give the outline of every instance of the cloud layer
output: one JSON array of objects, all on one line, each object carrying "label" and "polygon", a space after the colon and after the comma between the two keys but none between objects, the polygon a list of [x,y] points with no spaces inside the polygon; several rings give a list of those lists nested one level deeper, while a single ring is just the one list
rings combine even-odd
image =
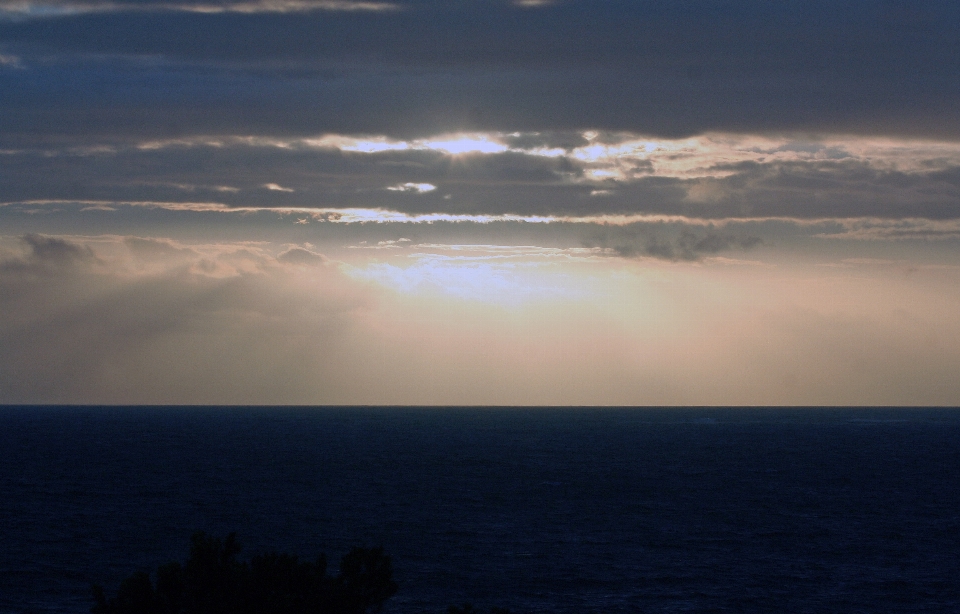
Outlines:
[{"label": "cloud layer", "polygon": [[255,245],[206,245],[197,249],[158,239],[108,237],[82,244],[70,239],[29,235],[22,238],[21,250],[11,249],[0,263],[0,294],[4,316],[0,332],[0,399],[4,402],[42,401],[174,402],[192,399],[198,402],[264,402],[284,398],[302,398],[305,385],[314,393],[313,372],[334,388],[336,379],[345,375],[335,356],[355,314],[369,307],[372,298],[363,287],[349,280],[322,257],[302,248],[289,249],[275,257]]},{"label": "cloud layer", "polygon": [[412,215],[434,214],[580,217],[627,215],[671,215],[706,219],[783,217],[805,219],[862,217],[948,219],[960,218],[960,145],[941,141],[900,141],[887,139],[755,137],[717,134],[677,140],[653,139],[633,133],[491,133],[441,136],[432,140],[398,141],[381,136],[359,139],[333,135],[312,138],[208,137],[134,143],[104,142],[84,147],[34,147],[7,150],[0,155],[5,170],[0,183],[6,202],[68,201],[169,203],[189,208],[276,208],[327,210],[378,209]]},{"label": "cloud layer", "polygon": [[960,244],[960,3],[946,1],[794,0],[509,1],[505,0],[0,0],[0,402],[435,403],[958,403],[957,249]]},{"label": "cloud layer", "polygon": [[874,2],[865,0],[785,2],[702,0],[680,3],[667,0],[645,2],[573,0],[530,7],[495,1],[364,3],[248,3],[4,2],[6,21],[0,23],[0,51],[20,57],[27,71],[3,71],[0,80],[5,95],[0,131],[10,138],[75,138],[97,134],[144,137],[231,133],[240,124],[251,134],[371,133],[409,136],[468,130],[523,131],[605,129],[675,137],[712,131],[739,132],[802,131],[959,138],[960,12],[955,2]]},{"label": "cloud layer", "polygon": [[0,241],[0,402],[133,403],[474,403],[592,404],[951,403],[960,393],[953,366],[960,357],[960,326],[955,317],[959,267],[918,267],[908,262],[866,258],[839,260],[815,275],[807,263],[790,270],[721,258],[702,264],[674,263],[643,267],[602,257],[595,251],[472,245],[411,245],[412,241],[384,242],[350,265],[329,260],[312,247],[257,243],[192,243],[134,236],[64,237],[31,235]]}]

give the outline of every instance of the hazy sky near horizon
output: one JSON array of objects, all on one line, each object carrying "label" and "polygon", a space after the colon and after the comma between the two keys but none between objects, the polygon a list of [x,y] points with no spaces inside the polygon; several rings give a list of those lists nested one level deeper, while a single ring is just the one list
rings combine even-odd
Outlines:
[{"label": "hazy sky near horizon", "polygon": [[0,403],[606,404],[960,404],[960,4],[945,1],[495,0],[184,0],[0,0]]}]

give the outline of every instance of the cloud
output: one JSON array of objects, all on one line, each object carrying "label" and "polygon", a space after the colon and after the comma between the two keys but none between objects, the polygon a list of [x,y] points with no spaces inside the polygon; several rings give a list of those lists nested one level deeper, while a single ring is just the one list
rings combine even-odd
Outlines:
[{"label": "cloud", "polygon": [[292,247],[278,254],[277,260],[284,263],[296,265],[316,266],[328,263],[329,261],[324,255],[299,247]]},{"label": "cloud", "polygon": [[[48,402],[91,401],[115,402],[166,401],[209,402],[229,398],[236,402],[267,401],[317,392],[317,386],[337,388],[336,380],[345,374],[334,362],[355,316],[373,304],[371,291],[345,277],[334,267],[288,267],[287,262],[325,261],[324,256],[304,250],[288,250],[276,258],[259,248],[235,244],[208,244],[183,247],[169,240],[126,237],[76,238],[23,236],[20,254],[10,253],[0,263],[0,365],[0,400],[8,403],[31,399]],[[311,344],[318,344],[332,355],[313,352]]]},{"label": "cloud", "polygon": [[388,187],[387,190],[393,191],[423,193],[429,192],[435,190],[437,186],[427,183],[411,183],[406,183]]},{"label": "cloud", "polygon": [[[814,270],[795,260],[790,267],[714,266],[607,258],[599,248],[553,249],[534,244],[449,244],[398,240],[394,244],[414,244],[410,249],[353,252],[366,258],[347,266],[324,260],[317,246],[240,242],[199,242],[127,236],[0,238],[0,401],[7,403],[457,403],[750,404],[791,403],[955,404],[959,390],[954,367],[960,354],[960,328],[956,317],[958,267],[923,266],[905,257],[893,272],[886,266]],[[744,265],[720,256],[708,262]]]},{"label": "cloud", "polygon": [[[12,151],[4,156],[5,175],[0,176],[0,188],[10,201],[22,203],[88,202],[90,206],[109,206],[117,202],[183,204],[184,209],[257,209],[274,207],[280,210],[384,210],[410,215],[554,217],[661,215],[708,219],[781,217],[814,219],[871,217],[952,219],[960,217],[960,147],[948,141],[903,141],[894,139],[757,137],[716,134],[687,139],[656,139],[630,133],[604,134],[584,133],[584,144],[569,149],[542,150],[536,142],[502,152],[454,154],[394,140],[395,149],[354,151],[355,139],[334,135],[312,138],[201,137],[167,142],[112,143],[78,149],[54,148]],[[490,142],[523,136],[486,135]]]},{"label": "cloud", "polygon": [[[631,133],[604,134],[584,132],[581,145],[543,150],[535,133],[524,150],[516,141],[503,152],[452,154],[414,142],[388,141],[382,136],[369,137],[371,142],[392,144],[390,149],[356,149],[358,140],[338,134],[312,138],[200,137],[163,142],[111,142],[84,148],[67,147],[18,150],[5,154],[0,188],[11,202],[84,201],[95,207],[119,202],[183,204],[183,208],[317,210],[384,210],[412,215],[577,217],[631,215],[670,215],[704,219],[782,217],[815,219],[870,217],[949,219],[960,217],[960,145],[947,141],[915,141],[850,137],[798,138],[714,134],[685,139],[656,139]],[[515,141],[524,135],[471,135],[486,142]]]},{"label": "cloud", "polygon": [[123,242],[136,257],[146,260],[154,259],[160,257],[166,258],[195,257],[200,256],[196,251],[188,247],[180,247],[170,240],[135,237],[123,237]]},{"label": "cloud", "polygon": [[52,263],[58,265],[65,265],[77,262],[88,262],[95,259],[92,250],[55,237],[46,237],[34,234],[26,235],[21,239],[29,246],[31,251],[30,258],[36,261]]},{"label": "cloud", "polygon": [[97,258],[90,248],[56,237],[52,237],[35,234],[28,234],[21,237],[22,244],[27,248],[27,252],[19,257],[11,258],[0,262],[0,272],[15,276],[22,274],[49,274],[66,269],[97,262]]},{"label": "cloud", "polygon": [[126,2],[99,1],[81,2],[71,0],[3,0],[0,4],[0,17],[12,20],[42,19],[89,14],[112,13],[153,13],[157,12],[211,14],[232,13],[247,14],[270,13],[301,13],[317,11],[383,11],[398,10],[398,6],[388,2],[353,0],[274,0],[232,1],[215,3],[201,2]]},{"label": "cloud", "polygon": [[836,231],[823,233],[817,236],[830,239],[877,240],[951,240],[960,238],[960,220],[935,220],[910,218],[902,219],[887,219],[868,218],[862,219],[839,220],[838,224],[840,228]]},{"label": "cloud", "polygon": [[588,230],[584,245],[588,247],[599,247],[610,250],[618,256],[629,258],[647,257],[673,261],[698,261],[707,256],[733,249],[747,250],[762,244],[764,240],[755,236],[739,236],[720,232],[711,227],[700,228],[678,225],[654,224],[635,224],[627,226],[595,228]]},{"label": "cloud", "polygon": [[[0,399],[183,402],[468,400],[554,402],[604,400],[955,399],[956,329],[956,281],[943,266],[955,263],[960,221],[960,4],[943,0],[920,3],[820,0],[798,2],[629,0],[543,2],[398,0],[394,2],[0,0],[0,227]],[[766,297],[767,306],[745,316],[747,304],[710,298],[717,287],[728,297]],[[776,365],[791,365],[805,388],[786,396],[782,384]],[[552,297],[535,309],[482,298],[540,295]],[[898,382],[915,396],[871,396],[877,383]],[[855,275],[903,276],[897,283],[861,288]],[[884,310],[888,302],[919,319],[906,323]],[[595,394],[557,393],[569,381]],[[905,264],[871,269],[867,259]],[[783,274],[792,258],[804,275]]]},{"label": "cloud", "polygon": [[400,10],[333,10],[320,13],[312,9],[389,8],[377,3],[321,2],[49,4],[47,10],[28,3],[6,4],[36,18],[0,23],[3,47],[31,64],[29,80],[19,71],[4,71],[0,84],[5,92],[0,132],[26,140],[32,135],[66,136],[121,135],[154,138],[228,133],[240,126],[253,135],[380,134],[409,137],[473,130],[509,132],[627,131],[658,136],[687,136],[716,131],[752,134],[801,132],[960,138],[960,119],[955,112],[960,68],[955,61],[960,7],[947,0],[908,4],[825,0],[773,4],[759,0],[733,3],[612,0],[608,2],[562,2],[529,10],[503,2],[396,2]]},{"label": "cloud", "polygon": [[517,132],[500,135],[500,139],[511,148],[522,150],[538,150],[551,151],[559,149],[567,152],[590,144],[589,139],[580,131],[548,131],[546,132]]},{"label": "cloud", "polygon": [[0,67],[6,66],[12,68],[23,68],[20,58],[17,56],[6,54],[0,54]]}]

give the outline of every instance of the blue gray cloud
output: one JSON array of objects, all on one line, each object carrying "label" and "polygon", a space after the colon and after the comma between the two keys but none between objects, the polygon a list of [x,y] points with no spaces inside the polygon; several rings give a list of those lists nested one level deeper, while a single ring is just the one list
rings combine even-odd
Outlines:
[{"label": "blue gray cloud", "polygon": [[879,2],[866,0],[783,2],[700,0],[692,2],[567,1],[530,8],[499,1],[398,2],[392,10],[312,10],[273,11],[271,3],[50,3],[4,2],[8,18],[0,23],[0,53],[17,59],[21,69],[0,66],[0,86],[4,91],[0,128],[2,140],[87,139],[99,135],[136,137],[226,133],[268,134],[367,133],[412,136],[462,130],[529,131],[607,129],[679,137],[711,131],[738,132],[799,131],[960,138],[960,7],[954,2]]},{"label": "blue gray cloud", "polygon": [[446,214],[580,217],[606,215],[672,215],[706,219],[784,217],[803,219],[862,217],[948,219],[960,218],[960,146],[949,143],[907,143],[851,138],[824,142],[722,135],[686,141],[645,141],[635,134],[514,133],[473,136],[460,146],[490,150],[450,153],[451,142],[362,141],[332,135],[319,139],[216,137],[131,144],[121,140],[84,147],[37,147],[4,152],[0,186],[6,203],[73,201],[105,206],[112,202],[166,203],[168,208],[212,209],[285,208],[311,210],[378,209],[412,215]]}]

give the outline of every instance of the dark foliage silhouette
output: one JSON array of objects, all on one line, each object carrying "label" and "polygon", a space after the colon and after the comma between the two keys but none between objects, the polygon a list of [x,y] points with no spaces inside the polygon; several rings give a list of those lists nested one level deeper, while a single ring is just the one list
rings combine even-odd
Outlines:
[{"label": "dark foliage silhouette", "polygon": [[184,565],[174,562],[158,567],[155,584],[148,573],[138,572],[123,580],[114,598],[107,598],[102,586],[93,586],[95,604],[91,614],[371,614],[379,612],[384,602],[396,592],[397,586],[392,579],[391,561],[380,548],[355,548],[342,558],[339,575],[328,576],[326,558],[321,554],[315,562],[301,561],[298,557],[286,554],[270,553],[254,556],[248,562],[237,559],[241,548],[234,533],[222,541],[198,532],[193,536],[189,560]]}]

